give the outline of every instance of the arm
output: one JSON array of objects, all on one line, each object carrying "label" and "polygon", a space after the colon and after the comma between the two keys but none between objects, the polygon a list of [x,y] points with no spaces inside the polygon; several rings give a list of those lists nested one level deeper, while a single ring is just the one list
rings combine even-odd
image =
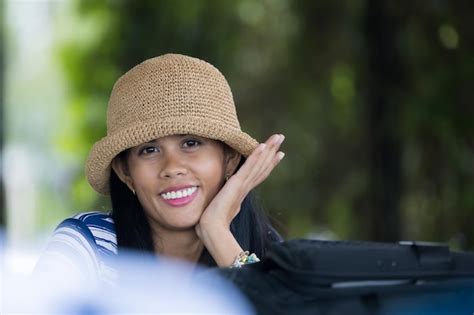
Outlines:
[{"label": "arm", "polygon": [[230,231],[230,224],[237,214],[239,213],[241,204],[246,195],[254,188],[266,179],[272,171],[284,156],[283,152],[277,151],[285,138],[281,135],[273,135],[266,142],[261,144],[255,149],[242,166],[239,171],[230,178],[210,203],[202,215],[199,223],[196,227],[196,232],[219,267],[227,267],[231,265],[234,260],[242,251],[242,249],[235,238]]}]

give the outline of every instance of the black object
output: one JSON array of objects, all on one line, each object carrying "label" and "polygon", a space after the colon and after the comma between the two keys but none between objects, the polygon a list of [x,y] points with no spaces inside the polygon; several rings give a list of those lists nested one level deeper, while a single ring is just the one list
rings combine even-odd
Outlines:
[{"label": "black object", "polygon": [[474,252],[453,252],[445,245],[417,242],[386,243],[342,241],[293,240],[273,244],[260,264],[247,265],[239,269],[222,269],[218,271],[238,286],[254,305],[258,314],[313,314],[470,314],[474,314]]}]

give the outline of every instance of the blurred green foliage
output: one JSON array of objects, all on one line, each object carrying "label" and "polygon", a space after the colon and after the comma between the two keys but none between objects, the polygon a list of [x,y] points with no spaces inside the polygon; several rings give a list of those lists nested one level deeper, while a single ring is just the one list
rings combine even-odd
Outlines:
[{"label": "blurred green foliage", "polygon": [[[64,120],[65,132],[57,137],[57,145],[67,155],[78,156],[84,161],[92,144],[105,134],[105,116],[108,96],[116,79],[131,67],[148,58],[169,52],[181,53],[205,59],[219,68],[227,78],[233,91],[243,129],[261,141],[276,132],[285,134],[285,160],[259,190],[264,205],[288,237],[305,236],[381,240],[412,239],[447,242],[459,248],[474,248],[474,132],[472,94],[474,78],[474,27],[471,16],[472,6],[469,2],[430,1],[426,2],[366,1],[294,1],[284,0],[132,1],[111,1],[75,1],[74,27],[60,45],[60,57],[70,88],[67,116]],[[75,183],[70,191],[77,208],[108,207],[107,198],[98,198],[88,186],[79,167]]]}]

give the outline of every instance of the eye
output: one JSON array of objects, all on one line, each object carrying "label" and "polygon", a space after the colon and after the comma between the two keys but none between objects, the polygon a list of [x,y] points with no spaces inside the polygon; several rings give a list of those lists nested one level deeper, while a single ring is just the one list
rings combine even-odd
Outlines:
[{"label": "eye", "polygon": [[202,143],[198,140],[194,139],[188,139],[184,141],[183,146],[186,148],[191,148],[196,147]]},{"label": "eye", "polygon": [[148,146],[141,148],[139,154],[142,155],[146,155],[154,153],[159,152],[159,149],[157,147],[151,146]]}]

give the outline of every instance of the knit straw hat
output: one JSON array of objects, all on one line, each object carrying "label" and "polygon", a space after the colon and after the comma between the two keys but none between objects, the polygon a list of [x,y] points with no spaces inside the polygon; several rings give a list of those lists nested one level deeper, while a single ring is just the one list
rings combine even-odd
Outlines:
[{"label": "knit straw hat", "polygon": [[95,143],[90,152],[85,169],[89,183],[100,194],[109,194],[110,163],[120,152],[148,141],[166,136],[180,134],[191,134],[222,141],[246,157],[254,150],[259,143],[247,134],[241,131],[230,87],[222,74],[212,65],[196,58],[175,54],[167,54],[144,61],[130,70],[117,80],[113,88],[108,105],[107,120],[107,136]]}]

